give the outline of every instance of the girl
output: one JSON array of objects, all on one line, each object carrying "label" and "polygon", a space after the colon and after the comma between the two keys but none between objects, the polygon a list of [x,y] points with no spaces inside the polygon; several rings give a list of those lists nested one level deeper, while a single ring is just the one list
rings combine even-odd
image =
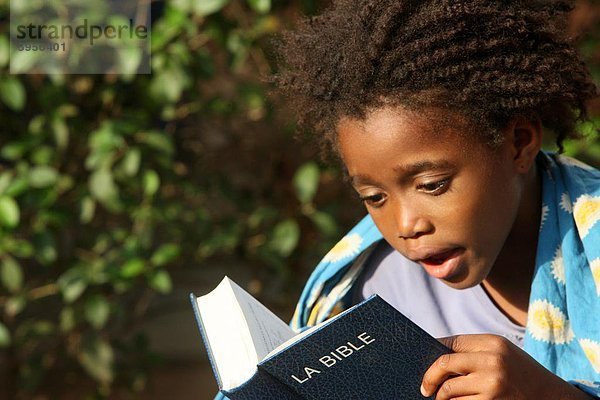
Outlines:
[{"label": "girl", "polygon": [[365,205],[369,215],[326,255],[306,284],[291,325],[299,331],[320,322],[376,292],[455,352],[438,360],[427,370],[422,383],[422,394],[440,399],[600,399],[600,172],[573,159],[540,151],[544,135],[554,134],[560,149],[563,138],[576,136],[575,124],[586,119],[586,104],[598,94],[586,68],[564,34],[566,14],[572,7],[568,1],[498,0],[338,0],[323,15],[305,20],[296,31],[285,34],[280,49],[286,69],[276,79],[298,113],[300,122],[313,128],[323,145],[341,158],[351,183]]}]

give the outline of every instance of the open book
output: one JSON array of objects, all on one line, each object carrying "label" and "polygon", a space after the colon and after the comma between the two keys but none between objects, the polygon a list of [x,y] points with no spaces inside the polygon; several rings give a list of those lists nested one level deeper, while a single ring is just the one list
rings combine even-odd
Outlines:
[{"label": "open book", "polygon": [[220,390],[232,400],[243,399],[401,399],[423,399],[419,389],[424,372],[441,355],[451,351],[409,320],[378,296],[374,296],[319,325],[298,334],[226,276],[213,291],[203,296],[190,295],[199,326]]}]

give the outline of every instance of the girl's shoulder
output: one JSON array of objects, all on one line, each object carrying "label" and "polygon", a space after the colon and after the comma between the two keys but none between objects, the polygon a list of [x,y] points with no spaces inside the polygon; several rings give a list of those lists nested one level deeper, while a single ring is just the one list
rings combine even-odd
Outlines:
[{"label": "girl's shoulder", "polygon": [[549,153],[543,152],[540,157],[542,166],[546,172],[545,178],[554,183],[559,182],[564,185],[564,189],[573,200],[576,200],[582,196],[591,196],[595,197],[600,196],[600,170],[577,159],[572,157],[560,154]]}]

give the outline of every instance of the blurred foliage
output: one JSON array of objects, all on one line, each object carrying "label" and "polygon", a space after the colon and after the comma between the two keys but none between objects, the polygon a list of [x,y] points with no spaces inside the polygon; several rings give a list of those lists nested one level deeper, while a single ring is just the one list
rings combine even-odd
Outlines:
[{"label": "blurred foliage", "polygon": [[[43,392],[50,381],[67,391],[74,386],[89,387],[91,396],[107,396],[115,386],[141,391],[153,359],[144,337],[129,334],[143,316],[150,297],[173,290],[171,272],[176,268],[204,269],[215,260],[228,258],[248,260],[255,268],[255,274],[288,285],[299,285],[313,264],[361,212],[339,184],[339,170],[316,163],[314,150],[292,142],[293,125],[272,107],[263,79],[275,69],[268,39],[301,12],[314,13],[319,5],[316,0],[172,0],[153,3],[152,50],[152,75],[8,75],[7,0],[0,0],[0,116],[3,132],[0,142],[0,362],[5,361],[9,395],[23,398]],[[596,134],[586,125],[587,141],[566,144],[567,152],[598,165],[600,150]],[[599,77],[599,31],[588,30],[582,44],[595,76]],[[82,385],[81,376],[87,376],[92,385]]]},{"label": "blurred foliage", "polygon": [[[140,391],[151,360],[144,339],[129,334],[142,317],[150,295],[171,292],[173,285],[170,270],[177,267],[206,268],[209,260],[225,257],[244,258],[257,266],[257,274],[288,283],[303,259],[315,260],[340,233],[334,214],[335,204],[329,206],[331,213],[316,210],[315,197],[321,181],[337,173],[310,162],[303,166],[311,151],[296,152],[290,139],[294,126],[277,127],[262,79],[272,71],[267,36],[279,30],[284,19],[300,7],[309,12],[314,2],[272,4],[270,0],[176,0],[152,3],[152,75],[8,75],[9,48],[6,22],[0,35],[0,118],[3,128],[0,145],[0,346],[8,372],[9,396],[25,397],[42,392],[50,381],[68,391],[74,384],[81,386],[81,373],[97,382],[96,395],[107,395],[116,384]],[[5,21],[9,11],[7,2],[1,2],[0,21]],[[277,139],[260,141],[266,135]]]}]

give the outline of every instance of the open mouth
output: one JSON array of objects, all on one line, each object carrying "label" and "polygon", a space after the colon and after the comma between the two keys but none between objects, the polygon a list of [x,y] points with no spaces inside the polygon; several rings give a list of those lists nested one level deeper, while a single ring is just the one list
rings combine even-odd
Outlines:
[{"label": "open mouth", "polygon": [[460,250],[462,249],[452,249],[441,253],[439,253],[429,257],[421,260],[423,262],[427,264],[434,265],[441,265],[447,260],[462,251]]},{"label": "open mouth", "polygon": [[464,252],[464,248],[455,248],[444,252],[435,254],[429,257],[419,260],[418,263],[426,270],[429,275],[439,279],[447,279],[456,274],[461,264],[461,259]]}]

